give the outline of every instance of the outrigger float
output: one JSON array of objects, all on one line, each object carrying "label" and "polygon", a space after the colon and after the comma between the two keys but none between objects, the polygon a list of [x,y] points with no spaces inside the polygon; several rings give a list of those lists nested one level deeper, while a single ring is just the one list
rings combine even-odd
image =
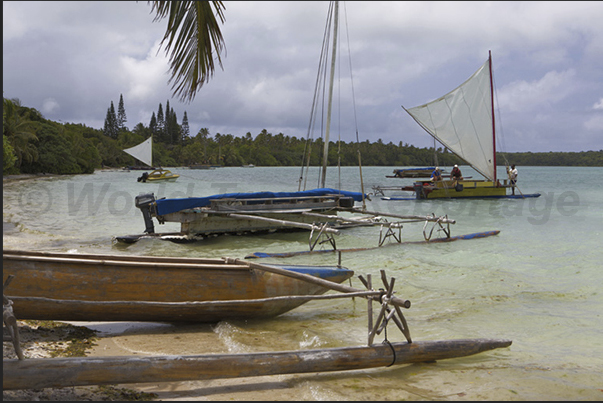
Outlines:
[{"label": "outrigger float", "polygon": [[[343,252],[357,252],[377,249],[382,246],[376,247],[351,248],[341,249],[325,249],[306,251],[284,252],[275,253],[263,252],[256,252],[245,256],[246,259],[267,258],[284,258],[302,255],[311,254]],[[462,240],[468,240],[488,237],[497,235],[501,232],[498,230],[497,230],[454,236],[441,237],[428,240],[416,241],[407,241],[396,243],[390,243],[383,246],[388,246],[402,244],[408,245],[413,244],[440,243],[444,243]]]},{"label": "outrigger float", "polygon": [[[13,301],[4,295],[4,323],[8,328],[18,359],[3,359],[3,390],[47,388],[115,384],[170,382],[304,373],[357,370],[464,357],[495,349],[509,347],[513,341],[500,339],[468,339],[437,341],[413,341],[402,310],[410,308],[410,301],[394,296],[395,277],[388,280],[383,269],[380,276],[384,287],[377,290],[372,286],[371,276],[358,276],[367,290],[357,289],[298,273],[296,277],[314,283],[321,283],[327,289],[339,291],[344,294],[302,297],[313,299],[350,297],[365,297],[368,302],[368,344],[363,346],[292,351],[282,351],[242,354],[171,355],[139,357],[125,356],[31,359],[24,357],[19,341],[17,322],[12,310]],[[394,323],[407,340],[404,342],[390,342],[387,338],[387,325]],[[382,304],[375,319],[373,312],[373,301]],[[383,333],[385,337],[382,343],[375,343],[375,337]],[[253,264],[254,268],[263,269],[263,265]]]}]

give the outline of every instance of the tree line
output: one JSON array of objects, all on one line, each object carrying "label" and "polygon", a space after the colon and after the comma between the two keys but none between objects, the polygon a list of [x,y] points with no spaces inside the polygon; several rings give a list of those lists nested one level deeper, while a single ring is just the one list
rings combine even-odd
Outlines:
[{"label": "tree line", "polygon": [[[147,125],[138,122],[131,130],[126,126],[127,118],[122,95],[116,111],[112,100],[102,130],[75,123],[60,123],[45,119],[37,109],[22,106],[18,99],[3,99],[3,175],[25,173],[83,174],[102,168],[118,168],[141,164],[122,150],[137,145],[153,135],[153,160],[156,165],[166,167],[189,166],[195,164],[207,164],[217,166],[239,166],[249,164],[260,166],[300,166],[306,158],[312,166],[321,166],[323,144],[321,139],[310,141],[281,133],[273,134],[265,129],[255,135],[249,132],[241,136],[217,133],[212,135],[208,128],[203,128],[191,136],[186,111],[180,123],[173,108],[166,102],[164,109],[161,103]],[[386,144],[380,139],[375,141],[330,143],[328,159],[329,165],[358,166],[360,157],[363,166],[433,166],[436,160],[441,167],[465,163],[445,148],[419,148],[404,142]],[[603,166],[603,150],[582,152],[514,153],[497,153],[497,161],[526,166]]]}]

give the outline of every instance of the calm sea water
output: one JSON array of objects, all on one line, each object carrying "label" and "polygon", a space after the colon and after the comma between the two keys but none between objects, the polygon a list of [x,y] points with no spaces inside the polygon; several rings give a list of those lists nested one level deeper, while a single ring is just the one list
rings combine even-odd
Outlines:
[{"label": "calm sea water", "polygon": [[[603,168],[551,167],[518,167],[520,192],[543,194],[538,199],[406,201],[386,201],[374,196],[367,206],[368,210],[410,215],[447,215],[458,222],[451,226],[453,235],[500,229],[498,236],[443,244],[404,244],[342,255],[342,265],[378,280],[381,269],[396,280],[397,295],[413,302],[405,314],[414,340],[441,340],[459,338],[501,338],[514,340],[511,347],[465,358],[426,364],[333,374],[313,374],[240,380],[237,387],[227,389],[210,382],[185,382],[167,385],[140,386],[170,399],[208,399],[263,400],[268,389],[277,400],[599,400],[603,399],[603,303],[602,284]],[[142,233],[144,225],[140,211],[134,207],[134,196],[151,191],[158,197],[204,196],[218,193],[261,190],[296,191],[300,168],[253,168],[205,170],[171,169],[182,176],[176,183],[160,184],[137,183],[140,172],[104,171],[93,174],[5,183],[3,191],[4,248],[119,254],[242,258],[253,252],[286,252],[308,250],[308,239],[305,233],[218,237],[192,244],[177,244],[149,239],[126,247],[112,242],[113,236]],[[209,352],[249,352],[359,345],[366,344],[366,304],[363,300],[313,301],[273,320],[246,322],[223,322],[216,325],[94,324],[106,339],[114,340],[112,353],[163,354],[197,354]],[[378,227],[349,229],[337,237],[338,248],[376,246],[380,235]],[[360,191],[358,168],[330,168],[328,187]],[[396,167],[363,167],[365,192],[371,192],[374,185],[393,186],[406,182],[386,178]],[[287,258],[288,263],[337,264],[337,257],[333,253]],[[423,223],[405,225],[401,234],[405,241],[422,240]],[[404,337],[392,326],[386,334],[389,341],[404,341]],[[179,224],[155,225],[156,232],[179,231]],[[309,176],[308,188],[317,187],[315,170]],[[259,259],[259,262],[284,262],[281,258]],[[469,167],[461,167],[465,176],[473,174]],[[356,278],[351,285],[362,288]]]}]

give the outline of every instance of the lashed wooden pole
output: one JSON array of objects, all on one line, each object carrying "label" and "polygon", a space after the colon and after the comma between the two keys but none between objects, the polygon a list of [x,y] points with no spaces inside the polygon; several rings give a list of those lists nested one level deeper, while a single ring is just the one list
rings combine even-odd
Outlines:
[{"label": "lashed wooden pole", "polygon": [[[274,273],[321,285],[332,290],[339,291],[345,293],[353,293],[366,291],[341,284],[336,283],[309,275],[268,265],[250,262],[235,258],[224,258],[226,262],[230,264],[247,265],[251,268]],[[390,303],[399,307],[410,308],[412,302],[393,296],[391,297]]]},{"label": "lashed wooden pole", "polygon": [[170,382],[302,373],[354,370],[430,361],[467,356],[498,348],[508,347],[513,343],[509,340],[491,339],[463,339],[459,340],[383,344],[370,346],[298,351],[271,352],[244,354],[216,354],[183,356],[179,355],[139,357],[114,357],[52,358],[43,359],[3,360],[3,390],[114,384]]}]

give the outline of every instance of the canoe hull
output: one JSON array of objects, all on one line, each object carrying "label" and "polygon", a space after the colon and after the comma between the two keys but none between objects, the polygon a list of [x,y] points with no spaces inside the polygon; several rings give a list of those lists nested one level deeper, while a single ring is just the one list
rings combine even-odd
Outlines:
[{"label": "canoe hull", "polygon": [[538,193],[534,194],[524,195],[518,191],[516,195],[508,194],[508,190],[513,189],[505,180],[502,185],[498,182],[479,180],[465,180],[458,181],[450,180],[439,181],[434,183],[430,182],[416,182],[411,186],[401,187],[400,190],[414,192],[415,198],[397,197],[383,197],[382,200],[407,200],[416,199],[420,200],[447,199],[495,198],[513,198],[540,197]]},{"label": "canoe hull", "polygon": [[[273,317],[295,308],[307,301],[283,298],[263,301],[265,299],[295,295],[319,295],[327,291],[325,287],[281,275],[251,268],[242,264],[227,264],[221,259],[207,259],[98,255],[83,255],[47,252],[5,251],[3,255],[3,276],[16,275],[5,293],[13,302],[14,315],[19,319],[54,320],[115,321],[215,322],[228,319],[247,319]],[[280,265],[285,268],[340,283],[352,276],[354,272],[345,268],[312,266]]]},{"label": "canoe hull", "polygon": [[503,186],[499,186],[495,183],[491,181],[482,181],[478,180],[464,181],[458,181],[459,187],[455,181],[450,180],[446,181],[441,181],[434,183],[425,184],[421,182],[416,182],[413,187],[417,199],[459,198],[501,197],[506,195],[507,187]]}]

